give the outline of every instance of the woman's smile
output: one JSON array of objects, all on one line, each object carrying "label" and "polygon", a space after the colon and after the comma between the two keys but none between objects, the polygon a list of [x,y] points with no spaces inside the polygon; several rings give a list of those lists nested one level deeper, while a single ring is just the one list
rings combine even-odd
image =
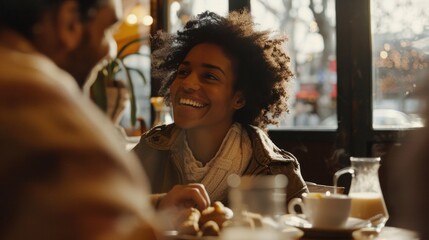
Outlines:
[{"label": "woman's smile", "polygon": [[198,108],[202,108],[207,106],[209,104],[205,104],[205,103],[190,99],[191,98],[180,98],[179,101],[179,105],[190,106],[188,107]]}]

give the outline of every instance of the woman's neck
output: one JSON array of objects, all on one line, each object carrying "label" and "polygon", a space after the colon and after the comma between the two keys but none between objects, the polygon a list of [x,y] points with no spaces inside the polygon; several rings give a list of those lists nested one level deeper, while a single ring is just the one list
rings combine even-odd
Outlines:
[{"label": "woman's neck", "polygon": [[207,128],[201,129],[196,129],[186,130],[186,135],[189,147],[191,150],[196,160],[200,161],[203,165],[207,164],[216,154],[221,146],[222,143],[232,124],[229,125],[229,126],[219,130],[219,128],[205,129]]}]

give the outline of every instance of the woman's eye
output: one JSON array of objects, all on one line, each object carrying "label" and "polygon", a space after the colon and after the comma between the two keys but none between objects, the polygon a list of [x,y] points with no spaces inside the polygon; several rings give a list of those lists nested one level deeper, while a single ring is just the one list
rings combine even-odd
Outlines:
[{"label": "woman's eye", "polygon": [[188,71],[185,69],[179,69],[177,72],[177,76],[180,77],[184,77],[188,75]]},{"label": "woman's eye", "polygon": [[215,75],[210,73],[206,73],[205,75],[204,73],[204,78],[210,80],[218,81],[219,80]]}]

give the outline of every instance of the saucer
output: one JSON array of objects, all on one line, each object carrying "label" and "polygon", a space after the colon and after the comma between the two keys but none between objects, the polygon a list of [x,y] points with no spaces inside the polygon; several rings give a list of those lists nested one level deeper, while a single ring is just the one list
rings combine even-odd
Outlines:
[{"label": "saucer", "polygon": [[352,233],[353,238],[357,240],[379,239],[400,240],[408,239],[411,240],[415,240],[419,239],[419,235],[415,232],[410,230],[392,227],[386,226],[380,231],[382,232],[378,232],[375,230],[368,229],[364,228],[357,230]]},{"label": "saucer", "polygon": [[322,228],[314,227],[306,220],[304,215],[297,215],[289,214],[284,216],[284,223],[302,230],[305,237],[316,238],[351,238],[353,232],[366,226],[367,223],[368,222],[362,219],[349,217],[344,227],[338,228]]},{"label": "saucer", "polygon": [[289,226],[291,227],[285,227],[281,232],[281,239],[288,239],[292,240],[293,239],[297,239],[301,238],[304,234],[305,233],[301,230],[295,227]]}]

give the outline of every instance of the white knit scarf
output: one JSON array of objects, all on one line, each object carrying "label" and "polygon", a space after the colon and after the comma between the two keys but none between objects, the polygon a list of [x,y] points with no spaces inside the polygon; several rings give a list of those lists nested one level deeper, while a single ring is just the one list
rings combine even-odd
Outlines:
[{"label": "white knit scarf", "polygon": [[229,175],[234,173],[240,175],[243,173],[249,162],[252,152],[250,139],[246,131],[243,130],[241,125],[237,123],[234,123],[229,130],[224,139],[216,155],[204,166],[200,161],[196,160],[188,145],[184,132],[183,130],[172,149],[173,157],[174,160],[179,163],[183,161],[182,168],[184,175],[188,182],[198,182],[203,184],[209,194],[212,201],[218,201],[223,200],[226,196],[228,187],[227,178]]}]

